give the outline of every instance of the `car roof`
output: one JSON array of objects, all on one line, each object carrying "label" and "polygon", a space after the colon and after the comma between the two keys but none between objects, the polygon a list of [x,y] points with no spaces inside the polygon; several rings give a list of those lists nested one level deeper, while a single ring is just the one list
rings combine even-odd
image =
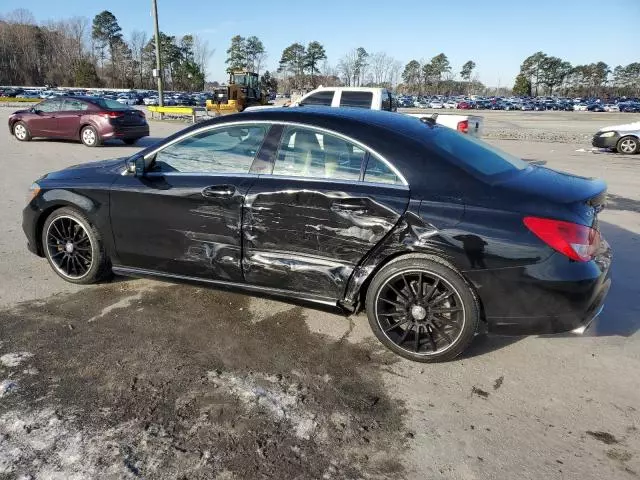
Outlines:
[{"label": "car roof", "polygon": [[[428,130],[423,123],[413,117],[393,112],[360,108],[339,108],[324,106],[298,106],[294,107],[272,108],[254,110],[221,118],[232,118],[235,122],[241,119],[254,120],[295,122],[321,126],[326,122],[338,124],[345,123],[360,124],[361,126],[372,125],[403,134],[416,129],[423,133]],[[348,128],[337,128],[335,129],[348,131]]]}]

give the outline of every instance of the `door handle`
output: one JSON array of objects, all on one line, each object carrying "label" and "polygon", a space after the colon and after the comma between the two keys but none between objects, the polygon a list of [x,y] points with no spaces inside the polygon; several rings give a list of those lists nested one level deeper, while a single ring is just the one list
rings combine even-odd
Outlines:
[{"label": "door handle", "polygon": [[338,212],[346,212],[357,213],[362,214],[368,212],[368,203],[367,199],[363,198],[350,198],[348,199],[334,200],[331,205],[331,210]]},{"label": "door handle", "polygon": [[213,198],[230,198],[235,194],[236,190],[233,185],[212,185],[204,188],[201,192],[203,196]]}]

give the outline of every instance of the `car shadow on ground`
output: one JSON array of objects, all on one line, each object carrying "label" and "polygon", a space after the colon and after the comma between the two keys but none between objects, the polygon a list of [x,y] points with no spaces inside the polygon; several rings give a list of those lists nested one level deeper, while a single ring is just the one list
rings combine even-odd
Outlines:
[{"label": "car shadow on ground", "polygon": [[622,336],[629,337],[635,334],[640,328],[640,304],[638,300],[640,296],[640,283],[637,279],[637,275],[640,270],[640,257],[637,253],[640,249],[640,235],[610,223],[602,221],[600,227],[602,234],[611,246],[613,253],[612,276],[612,286],[606,299],[603,312],[591,328],[586,333],[591,336]]}]

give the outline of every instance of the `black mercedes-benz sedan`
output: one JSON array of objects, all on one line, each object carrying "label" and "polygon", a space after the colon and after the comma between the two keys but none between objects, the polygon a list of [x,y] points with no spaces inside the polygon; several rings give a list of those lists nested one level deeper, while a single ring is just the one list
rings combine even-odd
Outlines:
[{"label": "black mercedes-benz sedan", "polygon": [[85,284],[100,280],[110,273],[193,282],[341,308],[348,313],[365,309],[374,334],[386,347],[409,359],[426,362],[453,359],[467,348],[477,332],[536,334],[583,330],[600,312],[610,285],[611,250],[599,231],[597,214],[604,207],[606,186],[602,181],[574,176],[524,162],[481,141],[452,130],[397,113],[315,107],[270,109],[221,117],[191,126],[128,158],[79,165],[46,175],[33,184],[23,223],[30,251],[46,258],[56,273],[69,282]]}]

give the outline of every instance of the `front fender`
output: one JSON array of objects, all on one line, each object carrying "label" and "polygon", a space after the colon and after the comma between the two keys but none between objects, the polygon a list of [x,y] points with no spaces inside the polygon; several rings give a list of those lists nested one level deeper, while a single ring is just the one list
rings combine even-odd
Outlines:
[{"label": "front fender", "polygon": [[99,232],[105,249],[111,257],[115,253],[111,231],[109,211],[110,205],[110,195],[108,189],[99,189],[91,190],[86,194],[60,188],[55,188],[45,191],[32,200],[23,211],[23,229],[27,237],[30,250],[39,255],[43,256],[42,241],[42,229],[46,220],[52,212],[60,208],[69,207],[76,209],[85,214],[91,223]]}]

